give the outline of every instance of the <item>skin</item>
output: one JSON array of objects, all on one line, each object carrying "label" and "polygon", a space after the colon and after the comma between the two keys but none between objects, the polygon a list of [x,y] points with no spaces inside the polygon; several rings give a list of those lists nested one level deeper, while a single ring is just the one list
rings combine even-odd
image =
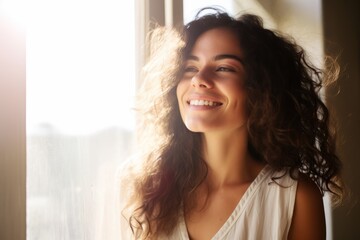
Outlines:
[{"label": "skin", "polygon": [[[195,209],[184,217],[190,239],[211,239],[218,231],[229,217],[249,186],[264,166],[264,164],[254,160],[248,150],[248,134],[246,126],[247,119],[246,100],[246,92],[244,86],[246,74],[242,62],[243,52],[234,33],[225,28],[215,28],[204,33],[197,39],[189,58],[185,63],[185,72],[177,87],[177,96],[182,120],[189,130],[202,133],[203,143],[202,149],[204,158],[208,166],[208,174],[206,180],[196,189]],[[321,196],[318,190],[311,180],[301,177],[298,185],[293,220],[288,239],[322,239],[325,234],[325,223]]]},{"label": "skin", "polygon": [[289,232],[288,239],[291,240],[302,240],[300,239],[317,240],[326,239],[326,228],[323,202],[321,194],[319,190],[315,184],[308,177],[304,175],[300,175],[297,191],[292,222]]},{"label": "skin", "polygon": [[[212,133],[219,133],[225,130],[229,133],[236,131],[244,131],[247,117],[245,106],[246,95],[244,85],[245,71],[241,62],[242,54],[240,47],[236,44],[237,40],[228,30],[222,29],[215,29],[207,32],[202,35],[195,44],[191,55],[185,64],[185,73],[182,79],[178,85],[177,92],[180,110],[183,120],[188,129],[195,132]],[[188,101],[197,101],[213,101],[214,106],[202,105],[190,105]],[[228,33],[224,36],[216,36],[217,32],[224,33]],[[223,44],[231,40],[233,44]]]}]

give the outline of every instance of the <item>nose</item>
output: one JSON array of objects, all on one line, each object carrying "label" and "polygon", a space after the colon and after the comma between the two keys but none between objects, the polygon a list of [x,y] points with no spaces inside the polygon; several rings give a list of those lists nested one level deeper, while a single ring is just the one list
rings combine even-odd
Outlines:
[{"label": "nose", "polygon": [[211,88],[213,85],[212,80],[211,82],[211,77],[205,72],[207,71],[198,71],[193,77],[191,81],[191,83],[193,87],[206,88]]}]

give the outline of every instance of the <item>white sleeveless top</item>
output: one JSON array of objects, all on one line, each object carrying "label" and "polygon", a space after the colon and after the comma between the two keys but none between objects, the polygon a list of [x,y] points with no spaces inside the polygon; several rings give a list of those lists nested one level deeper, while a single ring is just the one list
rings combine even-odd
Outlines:
[{"label": "white sleeveless top", "polygon": [[[292,219],[297,187],[297,181],[291,178],[288,173],[282,172],[273,172],[267,164],[261,171],[255,179],[250,185],[230,216],[224,224],[212,238],[212,240],[276,240],[287,239],[288,234]],[[190,240],[183,217],[171,235],[161,238],[165,240]],[[126,240],[131,239],[131,237],[121,239]],[[285,175],[278,179],[275,177]]]}]

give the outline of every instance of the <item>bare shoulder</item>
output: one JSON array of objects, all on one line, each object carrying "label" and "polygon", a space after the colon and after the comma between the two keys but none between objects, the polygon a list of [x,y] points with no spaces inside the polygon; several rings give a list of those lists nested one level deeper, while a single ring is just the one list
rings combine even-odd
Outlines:
[{"label": "bare shoulder", "polygon": [[298,184],[295,203],[293,217],[291,225],[289,232],[288,239],[292,240],[301,239],[313,240],[326,239],[326,231],[324,211],[323,200],[320,191],[314,182],[310,178],[303,174],[300,174]]}]

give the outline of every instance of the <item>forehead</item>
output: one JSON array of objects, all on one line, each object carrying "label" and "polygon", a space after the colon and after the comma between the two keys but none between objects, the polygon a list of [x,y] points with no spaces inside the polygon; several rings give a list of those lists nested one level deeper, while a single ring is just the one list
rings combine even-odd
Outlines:
[{"label": "forehead", "polygon": [[191,52],[191,55],[196,55],[203,54],[208,55],[215,54],[235,54],[241,56],[243,51],[240,46],[240,41],[237,35],[231,29],[222,27],[223,28],[215,28],[207,31],[201,34],[196,40]]}]

